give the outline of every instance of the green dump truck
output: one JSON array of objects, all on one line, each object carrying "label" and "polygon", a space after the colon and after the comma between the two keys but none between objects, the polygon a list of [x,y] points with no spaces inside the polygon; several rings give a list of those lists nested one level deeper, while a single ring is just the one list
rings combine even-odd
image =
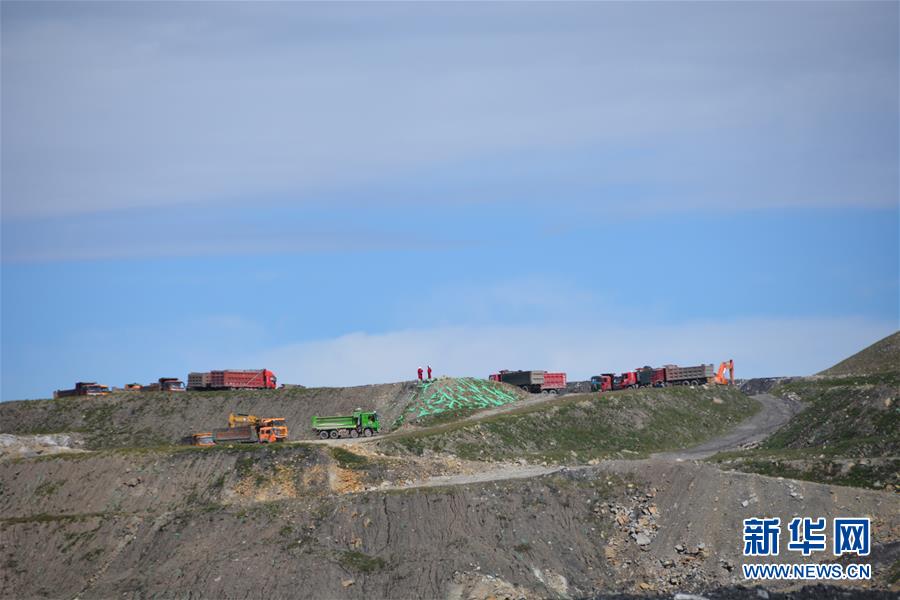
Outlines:
[{"label": "green dump truck", "polygon": [[369,437],[378,432],[380,425],[377,412],[367,412],[358,410],[347,416],[326,416],[322,417],[312,416],[312,428],[319,437],[323,439],[340,437],[345,434],[350,437],[355,438],[360,436]]}]

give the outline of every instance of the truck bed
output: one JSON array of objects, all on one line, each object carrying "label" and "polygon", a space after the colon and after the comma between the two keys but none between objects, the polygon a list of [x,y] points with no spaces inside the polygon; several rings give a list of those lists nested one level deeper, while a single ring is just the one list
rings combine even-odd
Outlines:
[{"label": "truck bed", "polygon": [[225,442],[253,442],[257,441],[255,427],[249,426],[240,426],[231,428],[217,429],[213,432],[213,436],[216,443]]},{"label": "truck bed", "polygon": [[676,365],[666,365],[665,369],[667,382],[673,382],[689,380],[696,380],[704,383],[710,378],[714,376],[714,368],[712,364],[707,365],[702,365],[686,367],[679,367]]},{"label": "truck bed", "polygon": [[357,426],[357,422],[355,418],[351,416],[325,416],[323,417],[313,417],[312,422],[313,428],[318,430],[327,429],[355,429]]}]

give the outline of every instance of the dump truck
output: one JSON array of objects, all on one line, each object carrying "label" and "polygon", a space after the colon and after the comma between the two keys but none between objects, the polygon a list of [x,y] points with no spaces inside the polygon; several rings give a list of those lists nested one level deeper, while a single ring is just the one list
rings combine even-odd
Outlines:
[{"label": "dump truck", "polygon": [[712,364],[687,367],[680,367],[676,365],[665,365],[665,385],[701,385],[712,381],[714,377],[714,368]]},{"label": "dump truck", "polygon": [[591,387],[592,391],[600,391],[600,392],[641,387],[639,376],[636,370],[619,374],[608,373],[591,377]]},{"label": "dump truck", "polygon": [[213,443],[272,443],[285,441],[288,436],[288,428],[284,418],[262,418],[251,415],[237,415],[231,414],[229,418],[229,427],[213,430]]},{"label": "dump truck", "polygon": [[158,381],[147,385],[140,388],[140,391],[149,392],[159,391],[178,392],[185,391],[185,384],[177,378],[165,378],[159,378]]},{"label": "dump truck", "polygon": [[76,382],[74,389],[62,390],[56,390],[53,394],[54,399],[59,398],[73,396],[83,396],[106,395],[110,393],[110,389],[108,386],[94,382]]},{"label": "dump truck", "polygon": [[200,390],[209,388],[210,372],[190,372],[188,375],[188,379],[187,386],[189,390]]},{"label": "dump truck", "polygon": [[312,416],[312,429],[321,439],[337,438],[344,434],[352,438],[356,438],[360,436],[370,437],[379,431],[380,425],[377,412],[367,412],[359,409],[350,415],[344,416]]},{"label": "dump truck", "polygon": [[273,389],[277,387],[277,378],[272,371],[264,369],[256,370],[222,370],[210,371],[206,373],[198,372],[189,373],[188,380],[188,388],[199,390],[246,389]]},{"label": "dump truck", "polygon": [[564,393],[566,388],[566,373],[558,372],[553,373],[542,370],[521,371],[502,370],[489,376],[489,380],[503,382],[520,388],[529,393]]},{"label": "dump truck", "polygon": [[665,387],[669,385],[700,385],[713,382],[721,383],[726,381],[723,372],[732,363],[722,363],[718,373],[714,373],[712,364],[687,367],[680,367],[676,365],[667,365],[662,368],[655,368],[647,366],[619,374],[607,373],[600,375],[596,375],[591,378],[591,391],[605,391],[644,387]]}]

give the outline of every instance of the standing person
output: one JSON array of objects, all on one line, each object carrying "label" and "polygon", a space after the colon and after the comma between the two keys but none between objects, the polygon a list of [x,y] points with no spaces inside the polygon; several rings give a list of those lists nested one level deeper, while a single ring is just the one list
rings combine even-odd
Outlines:
[{"label": "standing person", "polygon": [[423,378],[423,370],[420,366],[417,371],[418,377],[419,382],[422,382]]},{"label": "standing person", "polygon": [[429,366],[427,366],[427,379],[430,381],[432,378],[432,369],[429,364]]}]

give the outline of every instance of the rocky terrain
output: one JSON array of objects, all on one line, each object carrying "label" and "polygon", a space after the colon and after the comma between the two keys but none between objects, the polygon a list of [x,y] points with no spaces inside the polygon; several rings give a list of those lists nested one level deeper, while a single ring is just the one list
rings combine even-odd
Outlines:
[{"label": "rocky terrain", "polygon": [[[870,440],[853,460],[871,460],[870,453],[894,450],[896,431],[889,430],[897,404],[879,383],[820,379],[775,382],[770,394],[751,398],[730,387],[707,387],[530,397],[473,381],[444,380],[434,387],[403,383],[383,386],[173,395],[143,394],[0,405],[3,452],[0,470],[0,598],[292,597],[297,598],[681,598],[896,598],[900,549],[900,496],[884,486],[870,489],[799,480],[784,463],[768,474],[753,473],[742,460],[756,452],[828,452],[828,448],[857,448],[858,440]],[[870,516],[873,524],[873,581],[804,587],[742,580],[742,520],[751,516]],[[185,433],[220,423],[230,410],[280,416],[305,425],[311,415],[351,410],[357,406],[376,407],[387,425],[385,434],[371,439],[312,440],[302,424],[291,443],[200,448],[176,444]],[[790,561],[828,562],[831,557],[791,555]],[[846,412],[820,411],[821,406],[838,407]]]}]

